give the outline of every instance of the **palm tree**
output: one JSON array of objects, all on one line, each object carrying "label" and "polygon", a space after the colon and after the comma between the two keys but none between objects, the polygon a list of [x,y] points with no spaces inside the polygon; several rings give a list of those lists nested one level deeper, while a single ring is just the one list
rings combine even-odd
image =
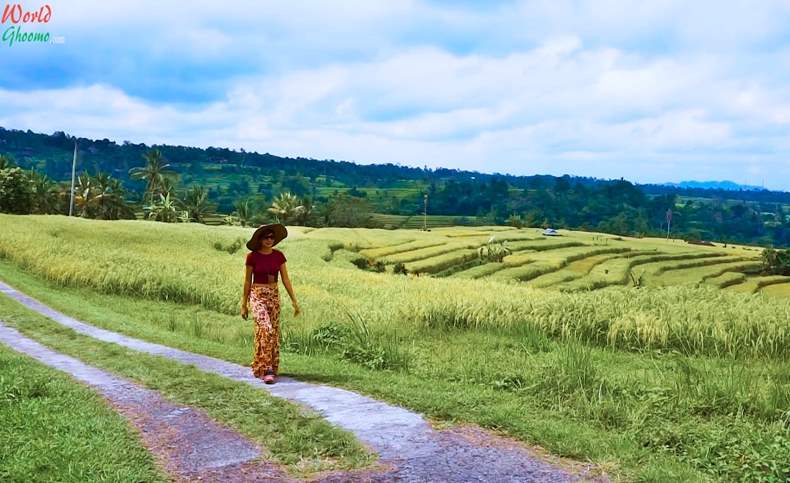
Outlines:
[{"label": "palm tree", "polygon": [[271,207],[266,210],[273,214],[279,223],[288,223],[301,214],[305,209],[305,207],[301,205],[298,198],[290,192],[284,192],[279,195],[272,203]]},{"label": "palm tree", "polygon": [[303,209],[296,215],[295,219],[295,223],[301,225],[306,225],[313,211],[314,206],[312,200],[308,197],[304,197],[302,200],[301,205]]},{"label": "palm tree", "polygon": [[104,196],[95,184],[93,179],[86,173],[82,173],[77,179],[77,183],[75,187],[74,203],[79,211],[79,216],[84,217],[94,217],[98,206]]},{"label": "palm tree", "polygon": [[239,223],[243,226],[248,226],[253,215],[253,210],[249,200],[238,200],[234,206],[236,209],[234,214]]},{"label": "palm tree", "polygon": [[58,185],[47,176],[34,171],[30,173],[33,190],[33,212],[39,214],[48,214],[57,212],[58,201]]},{"label": "palm tree", "polygon": [[112,193],[110,187],[110,182],[111,178],[107,173],[99,172],[93,179],[93,183],[97,191],[102,195],[98,202],[98,217],[101,218],[106,219],[106,205],[108,205],[112,196]]},{"label": "palm tree", "polygon": [[164,177],[159,185],[158,194],[166,195],[175,193],[175,185],[174,181],[170,178]]},{"label": "palm tree", "polygon": [[216,207],[208,201],[208,192],[203,186],[194,186],[187,192],[182,204],[183,208],[188,212],[189,219],[199,223],[203,223],[206,216]]},{"label": "palm tree", "polygon": [[120,180],[109,177],[104,191],[103,206],[102,218],[114,220],[119,219],[135,219],[134,211],[127,203],[125,199],[126,191]]},{"label": "palm tree", "polygon": [[147,198],[153,201],[154,195],[162,193],[161,188],[168,176],[176,174],[165,161],[158,149],[152,149],[143,155],[147,162],[145,166],[132,168],[129,172],[130,176],[134,179],[146,180],[147,184],[145,193]]}]

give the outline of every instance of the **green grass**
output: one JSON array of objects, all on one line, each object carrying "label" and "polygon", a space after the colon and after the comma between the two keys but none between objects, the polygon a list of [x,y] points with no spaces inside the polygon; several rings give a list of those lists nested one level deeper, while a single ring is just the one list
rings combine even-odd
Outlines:
[{"label": "green grass", "polygon": [[168,481],[155,465],[153,459],[125,419],[113,411],[97,393],[73,380],[64,374],[8,349],[0,343],[0,455],[0,480],[7,482],[52,481],[67,482],[104,481],[139,481],[162,482]]},{"label": "green grass", "polygon": [[622,252],[620,253],[609,253],[591,256],[568,263],[565,267],[553,272],[539,276],[529,281],[527,285],[537,288],[551,288],[557,285],[579,279],[586,276],[596,266],[609,260],[626,256],[634,256],[634,252]]},{"label": "green grass", "polygon": [[761,293],[768,295],[780,297],[785,297],[790,296],[790,283],[783,283],[779,284],[775,284],[767,286],[761,289]]},{"label": "green grass", "polygon": [[[555,454],[601,463],[613,476],[646,481],[694,481],[762,478],[777,482],[787,470],[783,456],[790,447],[788,435],[790,392],[789,363],[755,358],[747,364],[732,358],[691,357],[670,351],[643,351],[629,353],[551,338],[527,326],[473,328],[464,317],[448,318],[446,312],[436,312],[421,330],[386,332],[372,326],[371,320],[360,320],[375,332],[367,345],[384,349],[374,354],[377,358],[398,355],[408,362],[398,370],[373,370],[363,359],[350,358],[343,340],[354,325],[339,320],[314,329],[286,326],[286,348],[283,354],[283,372],[301,379],[345,387],[412,408],[440,421],[476,423],[545,447]],[[58,288],[32,278],[8,264],[0,264],[0,276],[57,308],[95,324],[141,338],[245,364],[251,350],[248,339],[216,336],[240,326],[240,319],[180,304],[98,294],[86,289]],[[73,351],[96,352],[85,340],[72,341],[49,324],[41,324],[39,336],[75,344]],[[194,387],[206,384],[184,376],[181,368],[176,374],[192,397],[200,398],[205,391],[194,392]],[[134,368],[141,363],[125,353],[110,360],[128,359]],[[168,386],[160,373],[155,373],[154,384]],[[204,325],[202,331],[194,331],[195,319]],[[25,314],[25,326],[37,326]]]},{"label": "green grass", "polygon": [[570,263],[579,260],[598,255],[620,253],[631,251],[626,247],[602,246],[596,247],[582,246],[542,251],[535,253],[522,253],[505,257],[503,263],[508,267],[489,276],[494,279],[501,280],[509,280],[528,281],[543,275],[557,271],[565,267]]},{"label": "green grass", "polygon": [[[204,410],[211,417],[238,431],[266,448],[269,457],[284,465],[295,474],[304,475],[319,471],[355,468],[370,463],[370,455],[350,434],[331,426],[316,414],[311,414],[296,406],[245,384],[202,372],[191,366],[130,350],[114,344],[106,343],[79,334],[31,311],[5,296],[0,296],[0,315],[2,319],[28,336],[62,353],[76,357],[92,365],[129,378],[161,393],[169,399]],[[183,330],[198,338],[204,334],[195,330],[194,320],[182,320]]]},{"label": "green grass", "polygon": [[766,288],[775,285],[782,285],[790,283],[790,277],[779,275],[756,275],[745,278],[747,279],[741,283],[730,285],[726,287],[729,290],[742,293],[755,294],[761,292]]}]

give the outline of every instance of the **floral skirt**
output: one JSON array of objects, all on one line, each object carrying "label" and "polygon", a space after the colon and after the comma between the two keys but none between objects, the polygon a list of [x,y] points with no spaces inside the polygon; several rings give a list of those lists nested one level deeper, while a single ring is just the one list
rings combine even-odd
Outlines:
[{"label": "floral skirt", "polygon": [[262,378],[266,370],[271,370],[277,375],[279,363],[279,353],[280,333],[279,326],[280,304],[279,294],[277,286],[253,285],[250,294],[250,305],[255,325],[254,352],[251,367],[255,377]]}]

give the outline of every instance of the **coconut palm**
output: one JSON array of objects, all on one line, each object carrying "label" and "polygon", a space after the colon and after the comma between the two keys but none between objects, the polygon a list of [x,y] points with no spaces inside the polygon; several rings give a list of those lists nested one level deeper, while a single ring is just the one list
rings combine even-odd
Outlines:
[{"label": "coconut palm", "polygon": [[86,172],[77,177],[77,182],[75,186],[74,203],[81,217],[95,217],[98,207],[103,197],[103,195],[94,182],[94,181]]},{"label": "coconut palm", "polygon": [[309,219],[313,212],[314,206],[311,198],[307,197],[304,197],[301,202],[302,209],[295,217],[295,223],[299,225],[306,225]]},{"label": "coconut palm", "polygon": [[109,204],[112,194],[110,186],[111,177],[105,173],[99,172],[92,180],[96,190],[102,195],[98,202],[98,217],[101,218],[106,219],[105,215],[106,211],[106,205]]},{"label": "coconut palm", "polygon": [[266,210],[273,214],[279,223],[287,223],[291,222],[305,210],[305,207],[301,205],[298,197],[289,192],[283,192],[278,197],[273,200],[271,207]]},{"label": "coconut palm", "polygon": [[58,185],[46,175],[33,171],[30,175],[32,185],[33,207],[33,213],[44,214],[56,213],[59,202],[59,198]]},{"label": "coconut palm", "polygon": [[100,214],[101,218],[113,220],[120,219],[135,219],[134,211],[127,203],[125,199],[126,191],[120,180],[108,176],[106,180],[104,179],[100,182],[103,189],[102,193],[103,195]]},{"label": "coconut palm", "polygon": [[190,221],[194,221],[202,224],[208,214],[216,208],[208,199],[208,192],[203,186],[193,186],[186,194],[181,206],[187,211]]},{"label": "coconut palm", "polygon": [[155,197],[155,194],[159,194],[163,192],[161,188],[168,176],[176,174],[165,161],[158,149],[152,149],[142,156],[146,159],[146,165],[141,167],[137,167],[130,169],[129,174],[134,179],[146,180],[147,184],[145,193],[147,198],[153,201]]},{"label": "coconut palm", "polygon": [[158,193],[156,194],[161,194],[166,195],[175,193],[175,183],[172,178],[164,177],[159,185]]}]

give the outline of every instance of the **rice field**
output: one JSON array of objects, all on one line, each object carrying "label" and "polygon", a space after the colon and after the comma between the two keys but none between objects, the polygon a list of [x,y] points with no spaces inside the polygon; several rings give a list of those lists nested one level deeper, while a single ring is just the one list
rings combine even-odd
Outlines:
[{"label": "rice field", "polygon": [[[658,239],[638,239],[583,232],[563,232],[557,237],[541,237],[541,230],[463,226],[430,231],[289,227],[289,237],[280,244],[304,315],[293,318],[286,291],[281,288],[284,359],[297,377],[345,387],[408,406],[437,420],[472,422],[547,448],[553,453],[607,465],[617,480],[654,481],[781,481],[788,470],[790,407],[790,277],[764,277],[754,272],[761,252],[750,247],[708,247]],[[233,251],[234,242],[250,238],[252,228],[123,220],[111,222],[54,216],[0,216],[0,272],[32,287],[51,286],[64,311],[108,327],[190,350],[212,350],[211,355],[243,362],[251,349],[251,332],[238,316],[246,248]],[[500,262],[479,261],[476,251],[494,236],[513,251]],[[385,264],[385,272],[363,270],[354,264],[362,257]],[[394,263],[403,263],[410,274],[393,274]]]},{"label": "rice field", "polygon": [[[770,304],[735,292],[735,287],[749,294],[783,280],[747,275],[749,281],[723,291],[715,286],[716,279],[691,289],[686,283],[675,286],[652,286],[651,277],[643,277],[640,287],[654,290],[634,290],[634,279],[651,267],[677,277],[687,273],[689,282],[704,278],[696,264],[709,260],[757,260],[759,252],[745,248],[723,250],[717,247],[698,247],[675,241],[626,239],[618,240],[599,234],[568,232],[557,238],[539,238],[538,230],[497,229],[480,237],[447,237],[469,228],[423,231],[292,227],[284,247],[294,282],[311,315],[307,325],[317,325],[337,318],[337,305],[365,311],[372,325],[392,326],[394,320],[403,320],[407,325],[422,326],[440,323],[482,328],[507,327],[527,323],[551,336],[583,338],[600,345],[632,347],[636,339],[651,347],[681,348],[688,353],[752,353],[776,356],[786,354],[790,301],[775,296]],[[250,236],[251,228],[130,221],[105,222],[52,216],[1,216],[5,229],[0,239],[0,256],[32,273],[62,285],[89,287],[103,292],[190,303],[229,314],[238,313],[244,249],[233,254],[216,248]],[[475,249],[494,235],[533,238],[514,242],[545,249],[516,251],[501,262],[475,265]],[[360,254],[377,255],[388,264],[386,273],[373,273],[358,269],[349,261]],[[392,263],[403,262],[423,276],[391,274]],[[645,320],[656,320],[656,334],[644,329]],[[455,264],[466,269],[448,274]],[[544,288],[538,291],[522,281]],[[442,278],[429,275],[444,272]]]}]

